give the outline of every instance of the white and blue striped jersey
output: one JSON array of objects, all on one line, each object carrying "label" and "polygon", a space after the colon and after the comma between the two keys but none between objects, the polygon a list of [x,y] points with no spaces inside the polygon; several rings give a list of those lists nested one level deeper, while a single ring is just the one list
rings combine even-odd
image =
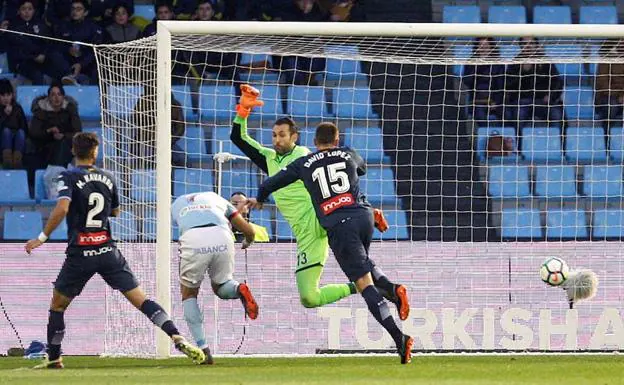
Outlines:
[{"label": "white and blue striped jersey", "polygon": [[203,192],[183,195],[177,198],[172,205],[172,218],[179,228],[180,234],[181,235],[191,228],[209,225],[215,225],[230,230],[230,220],[239,213],[232,204],[214,192]]}]

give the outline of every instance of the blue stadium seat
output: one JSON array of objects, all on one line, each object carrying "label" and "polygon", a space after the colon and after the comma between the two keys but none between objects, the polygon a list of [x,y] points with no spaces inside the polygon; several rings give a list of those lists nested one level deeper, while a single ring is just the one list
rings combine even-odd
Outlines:
[{"label": "blue stadium seat", "polygon": [[33,116],[32,111],[32,104],[34,99],[38,97],[47,95],[47,90],[48,86],[42,86],[44,85],[37,86],[21,85],[16,88],[16,100],[22,107],[24,111],[27,118],[31,118]]},{"label": "blue stadium seat", "polygon": [[583,195],[596,199],[600,199],[622,197],[623,193],[622,184],[622,167],[614,165],[588,165],[584,167]]},{"label": "blue stadium seat", "polygon": [[220,195],[229,200],[229,199],[234,192],[241,191],[248,197],[255,196],[257,189],[257,183],[250,173],[248,167],[244,167],[244,165],[234,164],[233,167],[224,167],[222,171],[222,186]]},{"label": "blue stadium seat", "polygon": [[56,200],[47,198],[47,193],[44,180],[44,175],[45,171],[44,169],[40,169],[35,171],[34,197],[36,202],[45,205],[51,205],[55,204]]},{"label": "blue stadium seat", "polygon": [[59,225],[52,233],[49,238],[50,240],[59,241],[67,241],[68,237],[68,229],[66,220],[63,220]]},{"label": "blue stadium seat", "polygon": [[107,107],[107,110],[114,116],[124,118],[132,114],[139,100],[143,93],[143,87],[136,85],[123,85],[119,86],[115,85],[109,85],[106,92],[104,94],[104,103]]},{"label": "blue stadium seat", "polygon": [[373,239],[380,240],[406,240],[410,239],[407,224],[407,212],[400,210],[383,210],[385,218],[388,221],[389,227],[386,232],[382,233],[377,230],[374,230]]},{"label": "blue stadium seat", "polygon": [[490,165],[488,168],[488,192],[491,197],[500,198],[526,198],[531,196],[530,188],[529,171],[528,166],[520,165],[513,165]]},{"label": "blue stadium seat", "polygon": [[547,57],[555,57],[578,58],[580,62],[574,63],[555,63],[555,66],[560,75],[565,77],[566,82],[568,83],[583,76],[583,64],[580,63],[584,54],[582,45],[576,44],[545,44],[544,48],[544,52]]},{"label": "blue stadium seat", "polygon": [[503,209],[501,216],[501,234],[502,238],[511,240],[522,239],[528,239],[543,238],[540,220],[540,214],[538,210],[534,209],[516,208],[510,209]]},{"label": "blue stadium seat", "polygon": [[611,127],[609,131],[609,148],[610,158],[615,161],[620,163],[624,163],[624,127]]},{"label": "blue stadium seat", "polygon": [[[136,218],[137,222],[141,223],[142,227],[140,233],[143,239],[143,240],[152,241],[156,239],[157,227],[157,215],[155,209],[148,208],[144,211],[139,212]],[[179,229],[176,224],[172,221],[171,235],[172,241],[177,241],[179,238]]]},{"label": "blue stadium seat", "polygon": [[137,201],[133,203],[147,203],[156,202],[156,170],[134,170],[131,176],[131,181],[132,187],[130,196],[132,200]]},{"label": "blue stadium seat", "polygon": [[[261,98],[265,103],[262,107],[254,109],[254,113],[249,116],[253,119],[258,119],[262,116],[270,120],[274,120],[276,116],[282,115],[286,113],[283,108],[282,98],[279,85],[265,85],[256,86],[260,92]],[[231,110],[234,107],[230,107]]]},{"label": "blue stadium seat", "polygon": [[[299,142],[298,140],[299,145],[308,147],[311,151],[315,151],[315,146],[314,142],[315,134],[315,127],[304,127],[299,129]],[[272,138],[268,137],[265,139],[269,140]]]},{"label": "blue stadium seat", "polygon": [[221,85],[215,86],[202,86],[200,89],[200,95],[199,99],[201,117],[222,119],[233,118],[234,114],[233,114],[235,103],[235,92],[233,86],[229,85],[225,86]]},{"label": "blue stadium seat", "polygon": [[[458,59],[468,59],[472,57],[474,48],[474,42],[472,39],[464,40],[452,40],[452,38],[447,39],[451,45],[450,49],[454,57]],[[463,74],[463,65],[453,65],[453,71],[455,75],[460,76]]]},{"label": "blue stadium seat", "polygon": [[255,224],[266,228],[271,241],[275,238],[274,229],[274,221],[272,217],[272,210],[266,209],[260,210],[253,210],[250,214],[250,221]]},{"label": "blue stadium seat", "polygon": [[35,203],[30,197],[26,170],[0,170],[0,205],[25,205]]},{"label": "blue stadium seat", "polygon": [[134,7],[134,12],[133,16],[144,17],[147,21],[151,22],[156,16],[154,8],[155,7],[151,4],[135,4]]},{"label": "blue stadium seat", "polygon": [[[516,130],[512,127],[479,127],[477,133],[477,155],[480,161],[482,162],[486,160],[487,153],[486,153],[488,137],[492,136],[501,135],[504,137],[509,137],[513,139],[513,145],[514,149],[517,149],[516,138]],[[507,158],[511,160],[515,160],[516,158],[514,155]]]},{"label": "blue stadium seat", "polygon": [[206,139],[203,127],[197,126],[190,126],[186,126],[185,135],[178,140],[177,144],[185,155],[187,160],[193,164],[197,162],[206,163],[211,161],[209,154],[209,141]]},{"label": "blue stadium seat", "polygon": [[594,119],[594,98],[593,89],[588,87],[567,87],[564,89],[563,96],[564,110],[566,119],[571,120],[589,120]]},{"label": "blue stadium seat", "polygon": [[79,115],[82,120],[100,120],[101,116],[101,102],[99,90],[98,86],[64,86],[67,95],[72,97],[78,102]]},{"label": "blue stadium seat", "polygon": [[587,223],[586,214],[584,210],[564,209],[549,209],[546,213],[546,239],[570,239],[589,238],[589,233]]},{"label": "blue stadium seat", "polygon": [[536,168],[535,196],[548,198],[577,197],[577,190],[576,167],[567,165],[544,165]]},{"label": "blue stadium seat", "polygon": [[[211,153],[226,152],[241,156],[245,156],[244,153],[230,140],[231,127],[227,126],[216,126],[212,131],[212,140],[209,146]],[[250,131],[247,132],[252,136]],[[269,141],[269,147],[271,142]]]},{"label": "blue stadium seat", "polygon": [[563,157],[562,150],[560,130],[558,127],[524,127],[522,130],[522,153],[526,161],[535,162],[561,161]]},{"label": "blue stadium seat", "polygon": [[600,209],[594,211],[592,224],[593,232],[593,236],[595,240],[609,238],[622,238],[624,235],[624,211],[617,209]]},{"label": "blue stadium seat", "polygon": [[385,155],[383,147],[383,136],[380,128],[376,127],[357,127],[357,126],[345,131],[345,139],[344,144],[356,150],[363,158],[368,163],[377,163],[390,164],[390,156]]},{"label": "blue stadium seat", "polygon": [[277,209],[276,220],[276,236],[278,240],[290,240],[294,241],[295,239],[291,229],[289,225],[284,218],[281,213]]},{"label": "blue stadium seat", "polygon": [[295,85],[288,88],[289,111],[289,115],[293,116],[295,120],[304,118],[308,119],[321,118],[326,118],[328,115],[325,98],[325,87],[307,86],[299,86]]},{"label": "blue stadium seat", "polygon": [[173,195],[176,197],[186,194],[193,193],[210,191],[214,191],[213,175],[213,171],[209,169],[174,169],[173,188]]},{"label": "blue stadium seat", "polygon": [[618,19],[617,10],[616,6],[581,6],[580,9],[579,24],[618,24]]},{"label": "blue stadium seat", "polygon": [[[272,56],[265,53],[258,53],[244,52],[240,54],[239,66],[244,67],[248,67],[252,65],[266,65],[270,68],[273,68],[272,60]],[[254,52],[271,52],[271,47],[269,46],[254,46]]]},{"label": "blue stadium seat", "polygon": [[603,127],[568,127],[566,134],[566,157],[570,162],[577,163],[598,163],[607,161],[607,157],[605,140]]},{"label": "blue stadium seat", "polygon": [[137,241],[139,233],[137,226],[137,218],[135,214],[129,211],[122,211],[119,217],[114,217],[110,218],[111,230],[111,234],[114,240],[128,241]]},{"label": "blue stadium seat", "polygon": [[569,6],[535,6],[533,9],[533,24],[572,24],[571,10]]},{"label": "blue stadium seat", "polygon": [[337,117],[340,118],[365,119],[378,118],[376,114],[372,110],[370,90],[366,87],[350,87],[348,88],[335,88],[333,100],[335,104],[334,110]]},{"label": "blue stadium seat", "polygon": [[527,22],[526,9],[524,6],[506,6],[502,5],[500,6],[490,6],[488,10],[488,23],[495,23],[518,24],[524,24]]},{"label": "blue stadium seat", "polygon": [[192,101],[192,97],[195,96],[197,99],[197,103],[199,103],[199,95],[193,95],[189,86],[185,85],[172,85],[172,93],[175,98],[182,106],[183,112],[185,119],[193,121],[198,118],[197,110],[193,109]]},{"label": "blue stadium seat", "polygon": [[37,237],[42,228],[42,217],[40,211],[6,211],[4,218],[4,229],[3,236],[4,240],[29,240]]},{"label": "blue stadium seat", "polygon": [[480,8],[477,6],[468,5],[470,6],[454,6],[446,5],[443,9],[443,23],[481,23],[481,15]]},{"label": "blue stadium seat", "polygon": [[502,42],[504,43],[499,44],[498,49],[499,47],[499,56],[504,59],[513,59],[519,54],[521,49],[519,44],[515,43],[508,43]]},{"label": "blue stadium seat", "polygon": [[396,195],[394,176],[390,167],[378,166],[369,166],[365,175],[361,177],[360,184],[361,192],[365,195],[369,202],[375,206],[378,206],[384,204],[390,205],[397,204],[398,198]]},{"label": "blue stadium seat", "polygon": [[328,57],[326,61],[326,80],[350,80],[365,79],[360,61],[350,59],[350,58],[359,56],[359,50],[357,46],[339,45],[329,45],[331,46],[326,46],[324,50],[327,55],[335,55],[342,58],[336,58]]}]

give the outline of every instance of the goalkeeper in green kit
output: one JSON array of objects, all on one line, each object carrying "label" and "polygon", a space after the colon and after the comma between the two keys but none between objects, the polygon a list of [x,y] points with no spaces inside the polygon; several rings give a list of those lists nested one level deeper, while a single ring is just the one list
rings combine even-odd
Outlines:
[{"label": "goalkeeper in green kit", "polygon": [[[328,253],[328,242],[326,233],[317,220],[311,199],[302,182],[297,182],[273,194],[277,206],[290,226],[297,241],[297,262],[295,270],[298,290],[302,305],[307,308],[314,308],[335,302],[356,292],[355,285],[351,283],[325,285],[319,288],[319,282]],[[252,138],[247,131],[247,119],[253,107],[262,106],[263,102],[258,99],[259,91],[247,84],[241,86],[241,94],[240,103],[236,107],[237,114],[232,125],[231,140],[254,164],[270,176],[280,171],[293,161],[310,153],[310,149],[294,144],[298,138],[298,129],[293,120],[289,118],[281,118],[276,121],[273,128],[273,148],[264,147]]]}]

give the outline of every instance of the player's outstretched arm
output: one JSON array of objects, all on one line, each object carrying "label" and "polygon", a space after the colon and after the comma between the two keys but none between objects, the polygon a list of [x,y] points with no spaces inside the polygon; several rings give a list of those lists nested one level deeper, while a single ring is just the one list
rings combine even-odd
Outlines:
[{"label": "player's outstretched arm", "polygon": [[25,251],[30,254],[32,250],[36,248],[45,243],[50,235],[58,226],[65,218],[69,210],[70,200],[65,198],[58,199],[55,207],[51,213],[49,218],[43,230],[39,235],[38,238],[29,240],[25,246]]},{"label": "player's outstretched arm", "polygon": [[241,89],[242,95],[240,99],[240,103],[236,106],[237,114],[232,124],[232,129],[230,138],[235,145],[261,169],[268,174],[268,168],[266,160],[266,156],[272,154],[273,150],[269,148],[264,147],[250,136],[247,131],[247,118],[254,107],[263,105],[263,101],[257,100],[259,96],[259,91],[247,84],[242,84]]},{"label": "player's outstretched arm", "polygon": [[231,220],[232,225],[238,230],[244,234],[245,238],[243,241],[242,248],[245,249],[251,245],[254,241],[255,237],[255,230],[252,225],[245,220],[241,215],[235,215]]},{"label": "player's outstretched arm", "polygon": [[269,195],[273,192],[285,187],[301,178],[301,169],[305,158],[300,158],[289,164],[285,169],[268,178],[260,185],[256,199],[258,203],[262,203],[266,201]]}]

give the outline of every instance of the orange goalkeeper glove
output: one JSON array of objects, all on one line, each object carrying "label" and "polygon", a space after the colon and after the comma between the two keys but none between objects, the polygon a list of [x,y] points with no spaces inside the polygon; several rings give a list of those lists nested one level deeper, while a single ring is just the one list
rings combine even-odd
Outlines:
[{"label": "orange goalkeeper glove", "polygon": [[383,213],[381,209],[375,209],[373,210],[374,214],[374,222],[375,226],[380,232],[384,232],[388,230],[389,226],[387,221],[385,218]]},{"label": "orange goalkeeper glove", "polygon": [[239,103],[236,107],[237,115],[243,118],[247,118],[251,112],[254,107],[259,107],[264,105],[264,102],[262,100],[258,100],[260,93],[257,89],[248,84],[244,84],[240,86],[241,92],[242,92]]}]

